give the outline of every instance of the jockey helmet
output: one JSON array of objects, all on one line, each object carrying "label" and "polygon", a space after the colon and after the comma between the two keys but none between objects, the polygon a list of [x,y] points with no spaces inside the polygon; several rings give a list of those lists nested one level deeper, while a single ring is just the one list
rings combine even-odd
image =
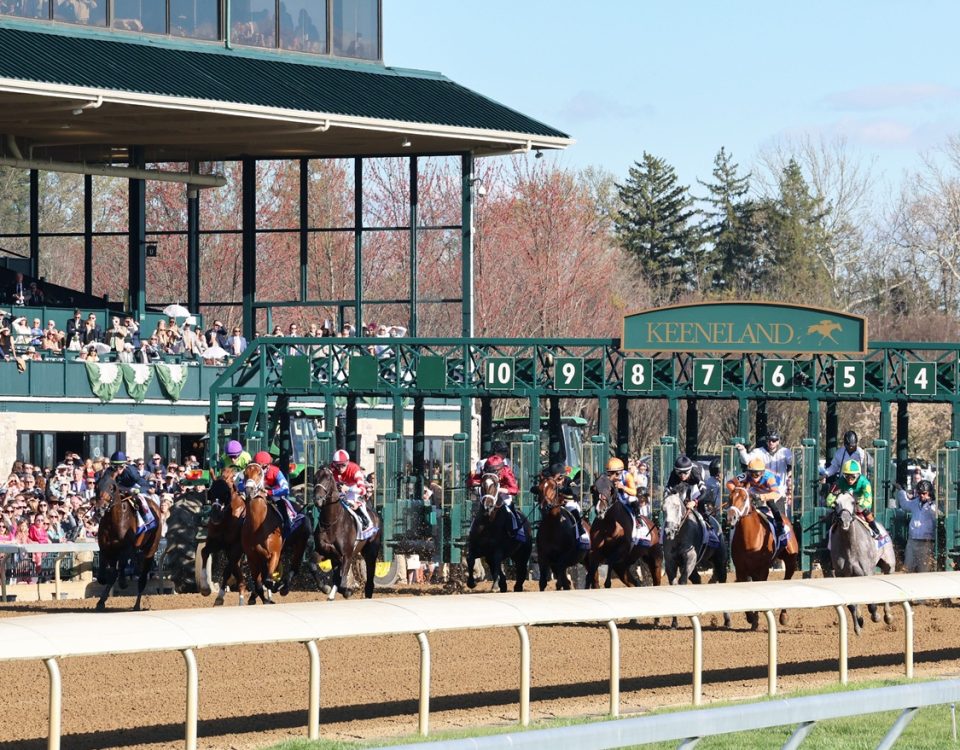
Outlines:
[{"label": "jockey helmet", "polygon": [[127,462],[127,458],[122,451],[115,451],[111,456],[110,460],[111,464],[124,464]]},{"label": "jockey helmet", "polygon": [[857,433],[851,430],[848,430],[843,437],[844,444],[847,449],[852,450],[856,449],[858,444],[858,438]]},{"label": "jockey helmet", "polygon": [[778,442],[781,440],[781,436],[777,430],[772,430],[768,432],[768,433],[765,439],[767,443],[772,442]]},{"label": "jockey helmet", "polygon": [[567,475],[567,467],[564,463],[558,462],[550,465],[549,469],[548,467],[549,476],[554,477],[558,475]]},{"label": "jockey helmet", "polygon": [[624,471],[624,463],[620,458],[616,457],[611,457],[606,464],[606,472],[620,471]]},{"label": "jockey helmet", "polygon": [[691,471],[693,466],[691,459],[687,456],[682,454],[675,459],[674,469],[681,473],[684,472]]},{"label": "jockey helmet", "polygon": [[932,499],[933,493],[933,484],[928,480],[923,480],[917,483],[916,488],[918,494],[927,493]]},{"label": "jockey helmet", "polygon": [[238,440],[231,440],[226,444],[225,453],[230,457],[234,458],[240,455],[243,451],[243,446]]},{"label": "jockey helmet", "polygon": [[498,471],[504,467],[504,461],[502,457],[495,454],[487,459],[484,465],[484,470],[491,471]]},{"label": "jockey helmet", "polygon": [[272,458],[270,454],[266,451],[260,451],[254,456],[253,461],[258,464],[264,467],[270,466],[272,463]]},{"label": "jockey helmet", "polygon": [[841,470],[842,474],[854,477],[858,477],[861,472],[861,467],[858,461],[851,459],[843,463]]},{"label": "jockey helmet", "polygon": [[349,462],[350,458],[348,452],[342,449],[338,449],[340,450],[335,451],[332,457],[332,463],[340,463],[345,464]]},{"label": "jockey helmet", "polygon": [[758,458],[754,458],[749,461],[747,467],[747,471],[751,473],[757,472],[762,473],[766,467],[762,459]]},{"label": "jockey helmet", "polygon": [[505,456],[508,454],[509,450],[506,442],[499,440],[493,442],[492,447],[492,453],[499,454]]},{"label": "jockey helmet", "polygon": [[720,459],[713,459],[709,465],[709,472],[711,476],[716,477],[720,476],[721,472],[721,466]]}]

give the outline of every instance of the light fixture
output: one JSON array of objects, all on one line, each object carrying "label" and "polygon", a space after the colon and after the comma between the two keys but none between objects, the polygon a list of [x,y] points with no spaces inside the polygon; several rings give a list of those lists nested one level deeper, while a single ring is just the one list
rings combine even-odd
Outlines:
[{"label": "light fixture", "polygon": [[535,157],[536,159],[540,159],[544,156],[542,150],[538,149],[535,152]]},{"label": "light fixture", "polygon": [[411,140],[409,138],[405,138],[401,143],[401,147],[404,148],[409,148],[413,145],[412,144]]},{"label": "light fixture", "polygon": [[72,114],[76,116],[78,116],[82,114],[84,109],[80,108],[76,108],[72,110]]}]

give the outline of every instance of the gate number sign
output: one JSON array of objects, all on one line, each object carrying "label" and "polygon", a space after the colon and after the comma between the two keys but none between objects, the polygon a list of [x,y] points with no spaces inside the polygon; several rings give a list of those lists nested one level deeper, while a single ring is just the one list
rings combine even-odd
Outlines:
[{"label": "gate number sign", "polygon": [[763,390],[767,393],[789,393],[793,392],[794,364],[793,360],[777,359],[764,360],[763,367]]},{"label": "gate number sign", "polygon": [[937,391],[937,375],[936,362],[908,362],[906,368],[906,376],[905,391],[908,396],[935,396]]},{"label": "gate number sign", "polygon": [[515,368],[515,358],[511,357],[490,357],[485,360],[484,365],[484,383],[486,388],[493,390],[511,390],[514,388]]},{"label": "gate number sign", "polygon": [[860,360],[834,360],[834,392],[840,394],[862,394],[864,390],[864,362]]},{"label": "gate number sign", "polygon": [[570,357],[556,357],[554,364],[554,388],[557,390],[582,390],[584,378],[584,362],[583,358]]},{"label": "gate number sign", "polygon": [[629,392],[644,392],[653,390],[653,360],[650,358],[624,358],[623,390]]},{"label": "gate number sign", "polygon": [[693,390],[699,392],[722,392],[723,376],[722,360],[718,358],[710,358],[708,359],[695,359],[693,362]]}]

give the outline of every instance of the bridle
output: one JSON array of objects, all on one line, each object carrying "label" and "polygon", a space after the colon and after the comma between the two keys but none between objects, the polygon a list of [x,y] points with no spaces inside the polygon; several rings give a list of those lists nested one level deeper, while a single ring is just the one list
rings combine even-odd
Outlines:
[{"label": "bridle", "polygon": [[500,479],[498,475],[490,472],[486,472],[481,476],[480,488],[481,504],[485,512],[492,516],[499,503],[499,497]]}]

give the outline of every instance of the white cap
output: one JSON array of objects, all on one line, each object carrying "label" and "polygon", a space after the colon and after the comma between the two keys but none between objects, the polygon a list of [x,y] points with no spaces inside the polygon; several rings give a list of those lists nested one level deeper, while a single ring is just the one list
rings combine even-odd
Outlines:
[{"label": "white cap", "polygon": [[184,321],[184,324],[195,325],[196,325],[197,322],[195,317],[191,315],[192,316],[188,316]]}]

